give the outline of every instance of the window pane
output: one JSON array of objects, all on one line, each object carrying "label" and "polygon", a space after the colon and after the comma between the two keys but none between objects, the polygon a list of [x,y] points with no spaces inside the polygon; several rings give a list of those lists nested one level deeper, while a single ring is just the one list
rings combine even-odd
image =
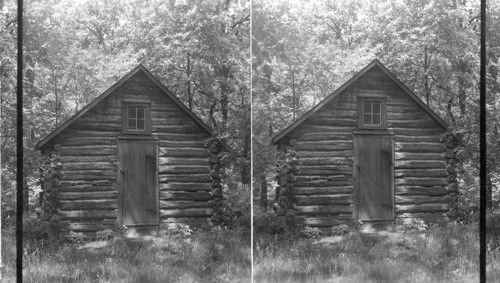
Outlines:
[{"label": "window pane", "polygon": [[371,119],[371,114],[364,114],[364,122],[362,122],[366,125],[368,125],[372,124]]},{"label": "window pane", "polygon": [[137,122],[137,129],[140,130],[144,130],[145,128],[145,120],[143,119],[138,119]]},{"label": "window pane", "polygon": [[363,102],[364,111],[365,115],[367,113],[372,113],[371,106],[371,102]]},{"label": "window pane", "polygon": [[136,108],[138,107],[134,107],[130,106],[129,108],[128,106],[128,112],[129,118],[135,118],[137,117],[136,112]]},{"label": "window pane", "polygon": [[142,107],[137,107],[137,118],[140,119],[145,119],[145,109]]},{"label": "window pane", "polygon": [[374,125],[378,125],[382,124],[380,122],[380,114],[376,114],[378,113],[374,114],[373,115],[373,123]]},{"label": "window pane", "polygon": [[136,119],[128,119],[128,129],[133,130],[137,129],[136,128]]},{"label": "window pane", "polygon": [[379,102],[373,102],[373,113],[375,113],[380,114],[381,112],[381,103]]}]

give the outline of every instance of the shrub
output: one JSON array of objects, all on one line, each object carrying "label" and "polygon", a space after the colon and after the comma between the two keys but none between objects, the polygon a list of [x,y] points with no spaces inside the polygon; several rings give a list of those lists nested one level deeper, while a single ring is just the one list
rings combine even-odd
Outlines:
[{"label": "shrub", "polygon": [[82,243],[88,240],[88,237],[82,234],[83,233],[79,233],[72,231],[71,231],[66,235],[65,236],[65,241],[69,243]]},{"label": "shrub", "polygon": [[304,229],[301,230],[300,235],[301,237],[311,239],[318,239],[320,236],[321,232],[319,228],[314,228],[307,226],[305,226]]},{"label": "shrub", "polygon": [[294,211],[290,210],[283,216],[273,213],[275,212],[258,213],[254,215],[254,231],[257,233],[263,233],[271,235],[279,235],[287,237],[292,238],[300,236],[303,226],[299,222],[297,217]]},{"label": "shrub", "polygon": [[60,216],[56,215],[51,216],[49,220],[45,221],[41,221],[36,215],[29,215],[23,222],[23,237],[25,241],[29,244],[35,243],[39,243],[52,244],[60,242],[63,237],[64,237],[64,233],[60,219]]},{"label": "shrub", "polygon": [[335,236],[348,234],[348,233],[353,229],[348,226],[349,225],[343,224],[340,225],[332,227],[331,232],[332,235]]},{"label": "shrub", "polygon": [[115,237],[116,235],[117,234],[113,231],[109,229],[104,229],[106,230],[101,230],[96,233],[96,240],[101,241],[103,241],[111,239]]}]

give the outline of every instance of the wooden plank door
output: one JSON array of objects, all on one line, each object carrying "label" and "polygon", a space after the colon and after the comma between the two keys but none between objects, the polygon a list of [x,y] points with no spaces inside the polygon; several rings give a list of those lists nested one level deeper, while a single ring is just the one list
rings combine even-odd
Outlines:
[{"label": "wooden plank door", "polygon": [[393,159],[392,136],[388,135],[384,136],[362,135],[358,135],[354,137],[354,164],[353,173],[355,186],[354,197],[354,213],[355,219],[362,220],[394,220],[394,215],[393,170]]},{"label": "wooden plank door", "polygon": [[118,175],[120,189],[119,190],[119,221],[124,225],[130,226],[143,225],[158,225],[159,221],[158,212],[157,168],[157,141],[119,140],[118,145],[119,162]]}]

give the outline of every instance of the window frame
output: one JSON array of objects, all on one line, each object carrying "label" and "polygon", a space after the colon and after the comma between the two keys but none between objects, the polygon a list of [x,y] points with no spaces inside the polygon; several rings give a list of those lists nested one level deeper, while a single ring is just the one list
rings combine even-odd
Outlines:
[{"label": "window frame", "polygon": [[[386,101],[385,97],[371,96],[360,96],[358,106],[358,129],[387,129],[386,114]],[[381,103],[380,114],[380,125],[366,124],[364,122],[364,114],[365,116],[364,108],[364,104],[369,102],[372,103]],[[372,117],[373,119],[373,112]]]},{"label": "window frame", "polygon": [[[122,132],[126,134],[134,134],[138,135],[151,134],[151,103],[144,101],[128,101],[124,100],[122,103]],[[129,129],[129,111],[130,107],[140,107],[145,108],[145,129],[139,130]]]}]

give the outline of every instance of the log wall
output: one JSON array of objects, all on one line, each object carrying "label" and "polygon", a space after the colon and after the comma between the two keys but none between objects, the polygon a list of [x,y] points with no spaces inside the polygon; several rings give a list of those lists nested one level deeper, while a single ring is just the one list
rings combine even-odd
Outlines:
[{"label": "log wall", "polygon": [[122,135],[122,99],[151,101],[151,124],[152,134],[158,138],[158,175],[160,219],[161,224],[180,223],[195,225],[209,224],[213,213],[209,157],[211,153],[204,147],[204,142],[209,136],[194,122],[142,72],[138,72],[58,135],[42,148],[44,153],[54,152],[60,155],[62,166],[58,187],[60,203],[60,213],[67,228],[74,231],[89,232],[116,227],[118,216],[118,157],[117,136]]},{"label": "log wall", "polygon": [[376,65],[328,103],[317,111],[280,140],[278,144],[280,148],[289,147],[293,148],[299,161],[299,168],[293,190],[295,196],[294,209],[305,225],[322,228],[351,223],[353,219],[353,195],[354,191],[353,168],[353,132],[358,130],[358,95],[374,95],[386,98],[387,128],[394,133],[394,178],[395,218],[446,218],[450,209],[448,189],[448,175],[445,156],[447,149],[439,139],[445,130]]}]

